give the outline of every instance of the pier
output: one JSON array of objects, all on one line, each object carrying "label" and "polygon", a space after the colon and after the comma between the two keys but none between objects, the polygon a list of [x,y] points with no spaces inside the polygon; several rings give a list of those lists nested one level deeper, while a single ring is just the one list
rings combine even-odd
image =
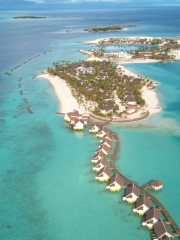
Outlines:
[{"label": "pier", "polygon": [[[168,224],[171,224],[176,233],[173,233],[173,236],[179,236],[180,238],[180,229],[173,219],[169,213],[160,201],[156,198],[150,193],[145,190],[147,188],[149,188],[149,183],[142,187],[141,187],[136,184],[135,184],[140,190],[143,194],[149,198],[158,206],[159,210],[161,210],[167,219]],[[109,131],[110,133],[114,135],[117,140],[117,143],[115,151],[113,155],[112,154],[111,164],[112,168],[115,173],[119,175],[129,184],[134,184],[132,183],[134,182],[127,178],[119,172],[115,166],[115,159],[117,155],[119,148],[120,144],[120,140],[118,135],[114,132],[110,130]]]},{"label": "pier", "polygon": [[[120,144],[120,139],[118,135],[114,132],[111,130],[106,128],[105,134],[109,134],[109,133],[116,139],[112,139],[111,142],[116,142],[116,145],[111,145],[110,149],[111,148],[115,150],[114,151],[113,153],[109,152],[109,150],[107,155],[109,155],[112,157],[109,159],[107,159],[107,162],[110,162],[111,166],[106,168],[106,166],[102,167],[102,171],[108,170],[105,172],[107,177],[101,180],[98,177],[98,180],[103,181],[107,181],[108,180],[107,175],[110,179],[111,172],[110,174],[109,170],[113,170],[116,175],[121,177],[128,185],[133,185],[137,188],[139,189],[140,193],[142,193],[156,204],[159,211],[162,211],[163,214],[166,218],[166,223],[171,225],[174,230],[173,237],[180,237],[180,229],[169,213],[160,201],[145,189],[149,188],[153,190],[154,185],[152,184],[151,186],[151,183],[158,183],[158,188],[160,182],[160,187],[162,187],[163,183],[158,180],[154,181],[152,181],[149,183],[141,187],[136,184],[118,171],[115,165],[115,160],[119,150]],[[106,122],[102,123],[95,123],[101,128],[100,133],[104,126],[109,123],[113,120],[107,120],[106,118]],[[87,121],[89,122],[84,125],[91,125],[95,122]],[[128,186],[122,186],[122,188],[126,188]],[[143,226],[139,228],[139,229],[143,228]],[[106,135],[102,135],[101,138],[102,136],[104,137]],[[97,180],[96,178],[93,182]],[[107,189],[103,191],[107,191]],[[157,190],[156,188],[155,191]]]}]

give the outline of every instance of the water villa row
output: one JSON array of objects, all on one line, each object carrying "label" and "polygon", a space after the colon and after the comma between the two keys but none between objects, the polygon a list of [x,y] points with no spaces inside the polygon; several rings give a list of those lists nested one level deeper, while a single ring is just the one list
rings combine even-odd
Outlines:
[{"label": "water villa row", "polygon": [[[153,181],[147,184],[142,187],[140,187],[133,182],[122,175],[116,168],[114,164],[114,161],[119,149],[120,141],[118,135],[104,126],[90,121],[76,110],[73,111],[65,115],[64,120],[70,122],[72,118],[76,118],[77,123],[79,118],[82,122],[86,121],[85,125],[90,125],[89,133],[96,133],[96,137],[101,139],[100,141],[100,145],[91,161],[91,164],[95,164],[92,169],[93,173],[96,170],[97,174],[94,181],[98,181],[103,182],[108,181],[105,192],[109,190],[112,192],[119,191],[123,188],[126,189],[122,199],[121,203],[125,202],[133,204],[132,212],[130,215],[134,214],[143,215],[141,228],[147,227],[147,228],[152,230],[151,238],[155,240],[164,240],[171,239],[176,236],[180,236],[180,230],[167,211],[159,201],[155,197],[145,190],[148,188],[154,191],[158,191],[163,188],[163,183],[158,180]],[[68,126],[77,131],[77,128],[69,124]],[[152,207],[152,201],[158,206],[159,207]],[[171,229],[170,224],[177,233],[173,233]],[[114,171],[115,175],[111,175],[112,170]],[[165,221],[161,219],[165,217],[167,220]],[[105,158],[110,155],[110,159]],[[115,151],[111,151],[112,148]]]}]

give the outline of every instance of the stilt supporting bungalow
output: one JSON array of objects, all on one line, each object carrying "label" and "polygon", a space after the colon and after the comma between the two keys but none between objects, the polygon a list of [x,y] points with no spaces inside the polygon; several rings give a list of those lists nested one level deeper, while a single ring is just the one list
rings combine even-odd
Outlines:
[{"label": "stilt supporting bungalow", "polygon": [[140,195],[140,191],[138,187],[133,183],[133,185],[131,185],[127,188],[126,193],[123,197],[123,201],[128,201],[126,202],[131,203],[136,202]]},{"label": "stilt supporting bungalow", "polygon": [[111,169],[106,166],[100,170],[95,179],[100,181],[101,182],[108,181],[110,179],[111,175]]},{"label": "stilt supporting bungalow", "polygon": [[137,199],[136,205],[133,209],[133,213],[138,213],[139,215],[143,215],[150,209],[151,205],[151,200],[144,195],[142,196],[141,197]]},{"label": "stilt supporting bungalow", "polygon": [[104,152],[107,156],[108,155],[110,148],[109,146],[108,148],[108,146],[104,144],[105,145],[103,145],[98,149],[97,153],[100,151]]},{"label": "stilt supporting bungalow", "polygon": [[[111,146],[112,141],[109,139],[104,139],[102,143],[101,141],[101,146],[106,145],[110,148]],[[99,146],[99,148],[100,148],[100,147]]]},{"label": "stilt supporting bungalow", "polygon": [[150,229],[153,229],[154,226],[162,217],[161,213],[157,208],[153,207],[154,208],[150,208],[146,213],[146,215],[144,221],[142,222],[142,226],[146,227],[144,226],[146,226]]},{"label": "stilt supporting bungalow", "polygon": [[104,158],[102,158],[102,159],[98,161],[96,165],[93,167],[93,171],[95,171],[99,172],[103,167],[107,166],[107,160]]},{"label": "stilt supporting bungalow", "polygon": [[82,114],[80,114],[75,108],[73,111],[65,114],[64,120],[68,122],[72,121],[69,119],[72,117],[76,117],[80,119],[81,117],[82,119]]},{"label": "stilt supporting bungalow", "polygon": [[154,226],[154,230],[156,237],[155,239],[163,239],[167,237],[172,238],[170,237],[174,237],[173,236],[172,232],[170,228],[164,221],[160,220],[159,220],[157,224]]},{"label": "stilt supporting bungalow", "polygon": [[100,142],[102,142],[106,139],[108,139],[112,141],[113,135],[112,134],[108,132],[103,138]]},{"label": "stilt supporting bungalow", "polygon": [[117,174],[116,175],[111,177],[109,181],[109,183],[106,187],[107,191],[108,190],[116,192],[114,191],[120,191],[123,185],[123,180],[121,176]]},{"label": "stilt supporting bungalow", "polygon": [[96,163],[103,158],[107,157],[106,156],[106,154],[102,151],[100,151],[97,153],[96,154],[94,157],[91,161],[92,163]]},{"label": "stilt supporting bungalow", "polygon": [[155,191],[157,191],[161,189],[162,189],[163,185],[163,183],[161,181],[157,180],[154,181],[150,183],[150,188]]},{"label": "stilt supporting bungalow", "polygon": [[92,123],[94,124],[91,124],[91,128],[89,129],[89,133],[96,133],[100,131],[100,127],[98,127],[96,123]]},{"label": "stilt supporting bungalow", "polygon": [[107,128],[103,127],[101,131],[97,134],[96,135],[97,137],[102,138],[107,134],[109,130]]}]

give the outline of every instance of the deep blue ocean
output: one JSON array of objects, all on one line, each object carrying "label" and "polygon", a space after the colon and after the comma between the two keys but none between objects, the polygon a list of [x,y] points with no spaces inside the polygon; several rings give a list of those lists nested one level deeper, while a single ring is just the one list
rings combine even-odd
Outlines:
[{"label": "deep blue ocean", "polygon": [[[25,11],[8,11],[0,12],[0,156],[0,240],[58,240],[81,239],[98,240],[103,239],[140,240],[150,240],[150,232],[146,229],[136,230],[141,224],[141,217],[136,215],[128,216],[132,211],[132,205],[125,204],[117,204],[122,200],[123,190],[118,193],[103,192],[106,183],[93,182],[96,173],[91,173],[92,168],[89,164],[100,142],[93,135],[89,135],[87,129],[83,132],[73,132],[66,128],[63,117],[55,114],[58,108],[59,103],[52,87],[45,79],[31,78],[59,60],[79,61],[88,58],[78,52],[78,48],[91,48],[75,42],[86,41],[104,37],[147,36],[159,36],[173,37],[180,36],[180,7],[162,8],[129,8],[102,10],[80,10],[44,11],[29,12]],[[180,61],[166,64],[157,63],[149,64],[129,64],[124,66],[132,71],[155,80],[160,83],[157,87],[159,103],[163,111],[152,116],[146,120],[134,123],[108,125],[111,129],[117,132],[121,141],[121,145],[116,161],[117,168],[124,175],[140,185],[145,185],[148,181],[158,179],[164,183],[163,190],[154,194],[167,209],[180,227],[180,211],[179,207],[180,197],[179,189],[180,179]],[[83,32],[84,28],[96,26],[119,25],[122,24],[137,24],[137,28],[130,28],[126,31],[111,33],[93,33]],[[47,16],[47,20],[14,20],[9,18],[21,15]],[[28,113],[27,106],[35,113],[33,114]],[[4,75],[8,70],[12,75]],[[67,29],[71,29],[71,33],[66,33]],[[30,58],[34,59],[24,64]],[[19,65],[23,65],[14,70]]]}]

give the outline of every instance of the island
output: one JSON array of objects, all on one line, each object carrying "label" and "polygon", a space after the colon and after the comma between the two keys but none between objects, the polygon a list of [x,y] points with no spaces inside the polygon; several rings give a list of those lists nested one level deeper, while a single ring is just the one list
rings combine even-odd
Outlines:
[{"label": "island", "polygon": [[157,83],[144,77],[134,74],[123,67],[124,66],[115,65],[108,60],[95,59],[89,62],[85,61],[75,62],[70,63],[65,61],[54,63],[54,67],[48,68],[41,77],[48,79],[55,89],[57,95],[61,103],[61,112],[64,113],[72,109],[76,109],[82,112],[89,113],[91,117],[95,117],[97,119],[111,120],[115,122],[126,122],[138,120],[146,118],[151,114],[155,113],[161,110],[158,105],[158,101],[154,88]]},{"label": "island", "polygon": [[12,19],[46,19],[46,17],[30,16],[19,16],[15,17],[12,17]]},{"label": "island", "polygon": [[[79,50],[83,53],[85,53],[95,57],[101,58],[102,60],[109,59],[113,62],[118,63],[139,63],[156,62],[160,61],[166,63],[169,61],[180,60],[180,37],[173,38],[159,37],[160,38],[146,37],[129,37],[127,38],[110,38],[98,39],[90,42],[86,42],[83,44],[89,44],[94,47],[103,47],[100,49],[96,49],[87,51]],[[140,48],[136,50],[130,50],[125,52],[121,51],[106,51],[106,46],[137,46]]]},{"label": "island", "polygon": [[99,27],[85,28],[84,31],[95,32],[111,32],[120,31],[124,29],[122,28],[132,27],[136,27],[136,25],[121,25],[117,26],[111,26],[103,27]]}]

